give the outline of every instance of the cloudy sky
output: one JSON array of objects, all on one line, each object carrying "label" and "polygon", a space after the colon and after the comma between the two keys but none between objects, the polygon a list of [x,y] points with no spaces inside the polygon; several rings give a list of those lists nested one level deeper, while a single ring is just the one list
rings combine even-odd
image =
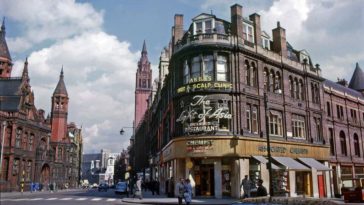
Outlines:
[{"label": "cloudy sky", "polygon": [[262,20],[262,29],[270,34],[278,20],[286,30],[288,42],[297,50],[305,49],[309,52],[314,63],[319,63],[325,77],[334,81],[338,77],[350,80],[356,61],[364,68],[364,8],[362,0],[262,0],[258,1],[250,0],[109,0],[102,1],[98,0],[62,0],[57,1],[41,0],[0,0],[0,16],[6,16],[6,35],[8,44],[14,63],[13,76],[20,75],[25,58],[28,56],[31,84],[35,94],[36,106],[50,112],[51,96],[57,83],[62,65],[65,73],[65,81],[70,98],[69,115],[68,120],[74,122],[83,128],[84,144],[84,153],[98,152],[104,147],[116,153],[128,146],[132,129],[126,129],[125,135],[118,134],[121,127],[132,127],[134,103],[135,74],[143,41],[147,42],[148,55],[152,65],[154,77],[156,77],[159,54],[169,41],[175,13],[184,14],[185,29],[189,26],[192,18],[203,12],[212,13],[221,18],[230,20],[230,6],[236,3],[243,5],[243,15],[247,16],[255,12],[260,13]]}]

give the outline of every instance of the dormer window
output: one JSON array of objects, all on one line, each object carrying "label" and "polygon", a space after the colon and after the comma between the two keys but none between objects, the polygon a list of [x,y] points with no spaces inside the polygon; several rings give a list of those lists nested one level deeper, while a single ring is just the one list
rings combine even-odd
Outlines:
[{"label": "dormer window", "polygon": [[194,22],[194,35],[199,34],[208,34],[213,33],[214,28],[215,26],[215,22],[213,18],[211,19],[207,19],[201,20]]},{"label": "dormer window", "polygon": [[267,39],[263,37],[262,38],[262,47],[268,50],[270,50],[270,44],[269,39]]},{"label": "dormer window", "polygon": [[254,43],[254,33],[253,26],[248,24],[244,22],[243,25],[243,36],[244,40],[246,40],[250,42]]}]

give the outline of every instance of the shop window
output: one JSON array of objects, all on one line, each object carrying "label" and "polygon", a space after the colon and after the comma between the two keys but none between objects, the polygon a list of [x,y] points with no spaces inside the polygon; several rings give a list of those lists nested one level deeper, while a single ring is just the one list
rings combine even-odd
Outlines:
[{"label": "shop window", "polygon": [[271,110],[269,114],[269,134],[275,136],[283,136],[282,127],[282,113],[278,111]]},{"label": "shop window", "polygon": [[347,151],[346,142],[345,133],[342,131],[340,131],[340,135],[341,151],[342,155],[347,156]]},{"label": "shop window", "polygon": [[360,157],[360,148],[358,135],[355,133],[354,134],[354,150],[355,156]]},{"label": "shop window", "polygon": [[305,120],[304,116],[294,115],[292,115],[292,125],[293,137],[299,139],[306,139],[305,130]]}]

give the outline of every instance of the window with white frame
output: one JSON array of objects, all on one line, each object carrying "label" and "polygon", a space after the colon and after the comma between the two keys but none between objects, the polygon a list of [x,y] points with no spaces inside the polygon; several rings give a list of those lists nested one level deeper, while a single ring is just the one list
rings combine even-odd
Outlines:
[{"label": "window with white frame", "polygon": [[270,40],[266,38],[262,37],[262,47],[268,50],[270,50]]},{"label": "window with white frame", "polygon": [[306,139],[305,130],[305,120],[304,116],[294,115],[292,115],[292,129],[293,137],[295,138],[302,139]]},{"label": "window with white frame", "polygon": [[219,55],[217,58],[217,81],[227,81],[227,61],[225,56],[223,56]]},{"label": "window with white frame", "polygon": [[243,23],[243,38],[248,41],[254,43],[254,31],[253,26],[246,23]]},{"label": "window with white frame", "polygon": [[282,133],[283,126],[282,123],[282,113],[279,111],[271,110],[269,114],[269,134],[275,136],[283,136]]},{"label": "window with white frame", "polygon": [[198,21],[194,22],[194,34],[202,34],[206,33],[208,34],[213,33],[214,29],[214,25],[215,23],[214,19],[204,19],[206,20]]}]

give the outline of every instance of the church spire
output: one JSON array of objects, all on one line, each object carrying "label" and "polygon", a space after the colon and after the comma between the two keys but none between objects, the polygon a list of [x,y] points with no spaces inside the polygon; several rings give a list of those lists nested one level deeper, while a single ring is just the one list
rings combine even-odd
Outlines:
[{"label": "church spire", "polygon": [[24,63],[24,68],[23,69],[22,76],[23,80],[29,80],[28,71],[28,57],[26,57],[26,59]]},{"label": "church spire", "polygon": [[1,32],[3,36],[4,34],[4,37],[6,32],[5,29],[5,17],[3,17],[3,19],[1,27]]},{"label": "church spire", "polygon": [[5,37],[5,32],[6,34],[5,27],[5,18],[4,16],[2,23],[0,33],[0,63],[1,61],[0,70],[0,78],[6,78],[11,77],[12,65],[12,60],[10,54]]},{"label": "church spire", "polygon": [[358,62],[357,61],[356,66],[353,75],[351,79],[348,87],[355,90],[360,91],[364,91],[364,73],[360,67]]},{"label": "church spire", "polygon": [[147,53],[146,43],[144,39],[142,51],[142,55],[144,54],[148,54]]}]

